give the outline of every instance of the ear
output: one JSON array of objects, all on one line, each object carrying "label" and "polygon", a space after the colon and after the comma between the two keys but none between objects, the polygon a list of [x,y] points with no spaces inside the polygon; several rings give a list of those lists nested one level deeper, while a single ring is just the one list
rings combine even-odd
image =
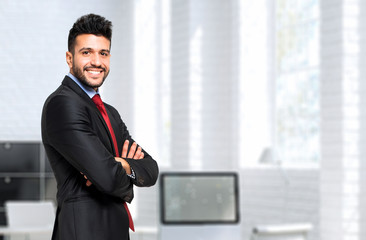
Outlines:
[{"label": "ear", "polygon": [[71,71],[73,64],[73,57],[72,53],[68,51],[67,53],[66,51],[66,61]]}]

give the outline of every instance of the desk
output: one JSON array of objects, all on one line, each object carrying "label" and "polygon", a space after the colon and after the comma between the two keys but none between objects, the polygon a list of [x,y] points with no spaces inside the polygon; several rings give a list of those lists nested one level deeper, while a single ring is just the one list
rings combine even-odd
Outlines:
[{"label": "desk", "polygon": [[51,226],[37,227],[14,227],[0,226],[0,236],[18,235],[23,234],[25,235],[25,239],[30,239],[30,234],[49,234],[51,237],[53,229],[53,225],[49,225]]},{"label": "desk", "polygon": [[254,227],[253,230],[251,238],[253,240],[261,239],[264,240],[276,239],[287,240],[291,239],[296,240],[303,240],[307,239],[307,234],[311,231],[313,227],[312,224],[308,223],[301,223],[299,224],[292,224],[270,225],[262,225]]},{"label": "desk", "polygon": [[158,235],[158,231],[157,227],[136,227],[135,230],[135,232],[130,231],[130,234],[131,240],[142,240],[145,238],[142,236],[147,235]]},{"label": "desk", "polygon": [[253,231],[254,233],[263,234],[271,234],[290,233],[306,233],[312,230],[312,225],[308,223],[303,223],[305,224],[292,224],[272,225],[261,225],[254,227]]},{"label": "desk", "polygon": [[[29,239],[29,235],[32,234],[47,234],[47,233],[51,235],[53,230],[53,226],[49,225],[51,226],[39,227],[14,227],[0,226],[0,236],[8,236],[12,234],[24,234],[26,237],[26,239]],[[153,234],[157,235],[158,231],[156,227],[137,227],[135,232],[131,232],[130,234],[132,237],[135,236],[139,239],[143,239],[144,238],[140,235],[149,234]]]}]

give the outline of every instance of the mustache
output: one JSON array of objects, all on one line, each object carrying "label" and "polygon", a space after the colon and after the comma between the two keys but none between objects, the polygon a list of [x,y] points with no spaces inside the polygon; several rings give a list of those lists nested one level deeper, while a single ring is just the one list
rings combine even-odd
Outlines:
[{"label": "mustache", "polygon": [[94,65],[90,66],[86,66],[82,69],[85,71],[89,70],[90,69],[94,69],[95,71],[95,69],[104,71],[105,73],[106,69],[106,68],[98,66],[92,66]]}]

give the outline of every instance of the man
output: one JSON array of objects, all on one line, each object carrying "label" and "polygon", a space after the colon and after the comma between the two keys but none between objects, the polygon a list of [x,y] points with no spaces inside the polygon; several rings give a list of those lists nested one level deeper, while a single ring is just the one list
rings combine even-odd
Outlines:
[{"label": "man", "polygon": [[101,102],[98,90],[108,75],[109,69],[112,27],[111,22],[98,15],[90,14],[77,19],[69,33],[66,60],[71,72],[64,79],[60,87],[48,97],[44,105],[42,116],[42,138],[45,149],[57,181],[57,200],[58,206],[52,240],[129,240],[129,226],[133,228],[125,202],[131,202],[133,198],[133,185],[144,187],[155,185],[158,175],[158,166],[151,156],[133,141],[125,125],[117,111],[111,106]]}]

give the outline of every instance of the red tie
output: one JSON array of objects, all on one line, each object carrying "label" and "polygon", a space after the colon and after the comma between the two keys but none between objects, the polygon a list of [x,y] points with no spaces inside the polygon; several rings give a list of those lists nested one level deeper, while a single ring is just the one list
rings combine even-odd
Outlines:
[{"label": "red tie", "polygon": [[[100,94],[95,94],[93,98],[92,99],[93,101],[96,105],[98,109],[101,113],[104,119],[104,120],[107,125],[112,138],[113,143],[115,151],[116,157],[119,157],[119,154],[117,142],[115,136],[114,131],[111,124],[104,105],[99,95]],[[133,220],[127,205],[125,201],[123,204],[125,208],[128,215],[129,221],[129,226],[132,231],[135,231],[134,228]]]}]

